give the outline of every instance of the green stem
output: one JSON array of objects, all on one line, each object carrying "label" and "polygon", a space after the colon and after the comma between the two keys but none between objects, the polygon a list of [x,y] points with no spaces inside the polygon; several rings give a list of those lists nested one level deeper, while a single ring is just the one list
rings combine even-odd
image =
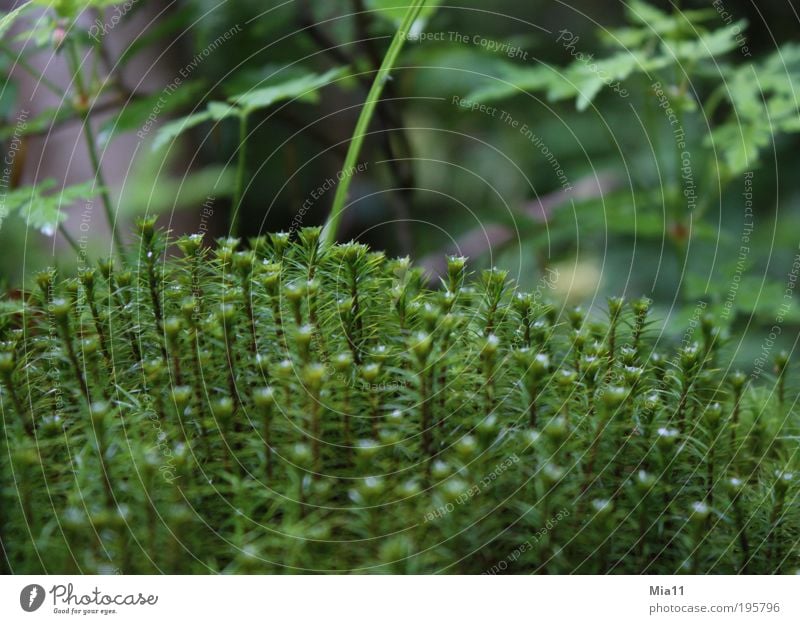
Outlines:
[{"label": "green stem", "polygon": [[750,549],[748,537],[746,531],[746,524],[744,520],[744,515],[737,499],[733,501],[734,514],[740,547],[742,551],[742,560],[738,572],[741,574],[748,574],[748,568],[750,560]]},{"label": "green stem", "polygon": [[714,91],[707,99],[703,106],[703,115],[704,119],[711,119],[720,103],[723,101],[726,92],[723,85],[722,85]]},{"label": "green stem", "polygon": [[3,381],[7,391],[17,412],[19,417],[22,419],[25,430],[28,434],[32,434],[34,429],[33,419],[33,415],[29,415],[28,411],[17,393],[10,374],[3,377]]},{"label": "green stem", "polygon": [[65,323],[61,328],[61,336],[64,343],[68,358],[73,367],[73,370],[82,392],[89,406],[92,402],[91,396],[86,381],[83,376],[80,364],[77,357],[75,350],[72,344],[72,339],[69,325]]},{"label": "green stem", "polygon": [[100,316],[95,297],[94,286],[85,287],[88,303],[95,327],[100,342],[100,346],[107,366],[109,371],[113,370],[113,359],[111,354],[109,348],[104,327]]},{"label": "green stem", "polygon": [[58,227],[60,233],[64,238],[70,246],[76,253],[79,258],[82,254],[82,251],[78,243],[67,230],[63,223],[60,223]]},{"label": "green stem", "polygon": [[779,497],[773,507],[769,523],[770,529],[766,539],[767,547],[767,560],[770,562],[778,562],[773,573],[779,573],[782,560],[782,554],[779,547],[780,541],[778,538],[780,530],[780,524],[782,520],[784,500],[783,497]]},{"label": "green stem", "polygon": [[242,282],[244,306],[247,314],[250,333],[250,350],[252,355],[255,356],[257,352],[257,335],[255,315],[252,303],[252,294],[251,281],[249,277],[245,277]]},{"label": "green stem", "polygon": [[529,401],[530,401],[528,409],[529,425],[531,429],[536,429],[537,423],[537,407],[536,402],[538,394],[536,384],[532,383],[529,384],[527,389]]},{"label": "green stem", "polygon": [[273,448],[271,438],[272,418],[273,406],[269,406],[264,410],[263,426],[263,430],[262,434],[264,439],[265,449],[265,476],[268,484],[272,483],[273,468],[272,459]]},{"label": "green stem", "polygon": [[120,233],[116,226],[111,198],[104,178],[96,145],[96,138],[91,124],[89,100],[89,94],[83,79],[78,51],[77,42],[73,39],[67,47],[70,63],[80,100],[80,114],[83,125],[83,129],[91,164],[102,201],[108,224],[111,231],[116,250],[124,264],[124,249]]},{"label": "green stem", "polygon": [[169,362],[167,351],[164,341],[164,332],[163,315],[160,297],[160,290],[155,267],[156,256],[154,249],[148,248],[146,257],[147,280],[155,322],[155,329],[158,336],[161,355],[165,365]]},{"label": "green stem", "polygon": [[322,466],[321,451],[320,447],[321,427],[319,398],[309,392],[309,411],[311,415],[311,427],[313,468],[312,479],[317,480],[321,474]]},{"label": "green stem", "polygon": [[91,126],[91,121],[87,111],[83,114],[84,126],[84,133],[91,162],[102,201],[107,221],[111,230],[112,235],[116,250],[123,264],[125,264],[124,248],[121,236],[119,230],[116,226],[116,222],[111,197],[103,175],[101,166],[96,146],[96,140],[94,135],[94,131]]},{"label": "green stem", "polygon": [[[357,122],[348,150],[343,169],[345,174],[355,167],[368,127],[382,92],[411,28],[427,0],[411,0],[401,24],[394,36],[390,46],[376,75]],[[326,245],[334,244],[345,205],[350,183],[353,176],[345,175],[337,187],[330,215],[322,233],[322,242]]]},{"label": "green stem", "polygon": [[734,399],[734,405],[731,420],[730,435],[731,453],[732,455],[736,453],[736,441],[740,410],[741,395],[741,391],[739,390],[735,392]]},{"label": "green stem", "polygon": [[431,424],[430,403],[430,395],[429,372],[425,370],[420,373],[421,391],[421,398],[420,402],[421,414],[421,418],[420,422],[421,428],[421,436],[423,455],[428,458],[432,458]]},{"label": "green stem", "polygon": [[352,457],[352,441],[350,415],[350,384],[352,383],[350,378],[344,381],[342,404],[342,408],[341,408],[344,420],[344,444],[346,448],[346,456],[348,465],[350,464]]},{"label": "green stem", "polygon": [[639,503],[638,522],[638,539],[636,543],[636,548],[640,567],[644,567],[644,562],[647,561],[646,557],[648,544],[647,540],[648,528],[647,499],[647,493]]}]

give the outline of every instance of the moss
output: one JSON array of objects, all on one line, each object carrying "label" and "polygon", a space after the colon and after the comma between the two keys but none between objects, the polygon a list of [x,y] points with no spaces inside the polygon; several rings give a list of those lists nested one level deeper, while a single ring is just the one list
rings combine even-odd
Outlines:
[{"label": "moss", "polygon": [[785,381],[791,366],[783,353],[776,360],[776,377],[756,386],[738,373],[726,380],[716,363],[721,356],[713,319],[704,319],[701,343],[677,348],[672,356],[653,351],[649,301],[612,299],[603,318],[577,309],[563,312],[516,289],[501,270],[470,277],[464,258],[450,258],[442,289],[428,289],[420,270],[355,243],[322,247],[318,228],[256,239],[247,247],[229,238],[210,251],[194,236],[176,241],[183,257],[167,257],[165,236],[148,221],[141,223],[140,265],[120,270],[107,260],[73,280],[44,273],[22,302],[5,301],[0,319],[0,376],[5,437],[2,538],[7,567],[15,572],[279,572],[283,571],[636,573],[641,572],[789,572],[800,563],[789,536],[800,530],[797,498],[797,417]]}]

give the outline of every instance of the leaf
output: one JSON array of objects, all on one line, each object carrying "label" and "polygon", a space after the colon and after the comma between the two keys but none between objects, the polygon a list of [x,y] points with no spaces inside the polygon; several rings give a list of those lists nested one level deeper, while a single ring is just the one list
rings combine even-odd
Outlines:
[{"label": "leaf", "polygon": [[755,166],[761,151],[772,143],[774,135],[784,132],[790,133],[800,131],[800,102],[794,88],[800,78],[800,46],[788,43],[759,63],[749,63],[735,70],[727,81],[727,88],[722,92],[733,108],[727,120],[706,137],[705,142],[707,146],[713,145],[722,152],[729,174],[735,175]]},{"label": "leaf", "polygon": [[241,109],[228,103],[218,102],[210,102],[208,105],[208,111],[211,120],[218,122],[230,117],[237,117],[242,113]]},{"label": "leaf", "polygon": [[[604,58],[595,58],[572,45],[567,48],[574,60],[564,69],[551,68],[549,74],[542,70],[543,65],[520,68],[498,76],[499,83],[480,87],[465,98],[483,102],[508,97],[522,92],[545,91],[551,102],[575,97],[578,111],[585,110],[604,88],[611,88],[623,97],[627,97],[622,82],[635,74],[642,73],[650,74],[685,60],[694,60],[719,56],[738,46],[737,36],[747,27],[744,20],[714,31],[697,34],[696,23],[708,20],[716,14],[714,10],[687,11],[668,14],[640,0],[632,0],[628,5],[628,17],[631,22],[642,25],[609,32],[602,36],[604,40],[619,50]],[[639,48],[654,38],[660,41],[660,48],[650,51],[649,47]]]},{"label": "leaf", "polygon": [[[376,11],[379,16],[392,22],[393,26],[397,27],[402,21],[410,2],[403,0],[367,0],[366,4],[368,9]],[[410,30],[409,36],[413,38],[414,36],[419,34],[442,2],[442,0],[429,0],[421,11],[419,16]]]},{"label": "leaf", "polygon": [[226,99],[251,90],[268,86],[307,75],[308,70],[300,66],[294,65],[287,66],[283,64],[271,63],[254,67],[245,68],[230,76],[221,87]]},{"label": "leaf", "polygon": [[626,79],[634,72],[648,71],[650,64],[644,56],[635,52],[621,52],[610,57],[599,60],[577,60],[567,68],[564,79],[554,85],[548,92],[549,100],[554,101],[577,94],[576,105],[579,111],[586,109],[604,86],[612,86]]},{"label": "leaf", "polygon": [[503,70],[497,82],[480,88],[466,96],[466,100],[482,102],[500,99],[525,92],[546,91],[549,101],[557,101],[575,97],[578,110],[584,110],[604,87],[611,87],[621,91],[620,83],[634,73],[651,71],[665,63],[665,59],[648,59],[643,54],[635,52],[621,52],[605,59],[579,58],[563,70],[542,64],[531,67],[521,67],[509,64],[511,67]]},{"label": "leaf", "polygon": [[38,16],[35,20],[30,20],[26,23],[28,27],[20,29],[13,39],[14,42],[21,44],[22,48],[26,50],[29,56],[37,53],[46,49],[52,50],[54,29],[59,28],[58,17],[49,13]]},{"label": "leaf", "polygon": [[654,30],[661,31],[671,26],[673,20],[670,15],[655,7],[641,0],[629,0],[626,4],[625,12],[629,21],[647,26]]},{"label": "leaf", "polygon": [[168,96],[162,91],[130,102],[121,107],[117,113],[103,123],[98,134],[98,140],[101,146],[106,146],[117,136],[126,132],[140,131],[150,115],[161,115],[169,113],[184,106],[195,99],[198,92],[204,85],[201,81],[182,83],[181,88]]},{"label": "leaf", "polygon": [[55,186],[55,180],[51,179],[46,179],[36,186],[29,186],[17,188],[7,193],[3,199],[4,217],[19,212],[27,207],[29,203],[35,200],[39,194],[52,188]]},{"label": "leaf", "polygon": [[118,4],[120,0],[32,0],[30,4],[35,4],[41,6],[54,9],[60,17],[75,18],[81,13],[91,8],[102,9]]},{"label": "leaf", "polygon": [[715,145],[722,153],[730,174],[737,174],[753,168],[757,165],[760,151],[771,144],[772,132],[767,124],[755,123],[738,123],[734,121],[715,128],[706,138],[705,145]]},{"label": "leaf", "polygon": [[16,20],[19,17],[26,11],[32,8],[32,4],[29,2],[23,4],[0,17],[0,38],[4,37],[7,32]]},{"label": "leaf", "polygon": [[510,63],[505,63],[497,66],[496,81],[474,90],[465,96],[464,100],[481,103],[502,99],[523,93],[530,93],[551,88],[555,82],[561,80],[557,75],[557,70],[545,64],[541,64],[530,68],[521,68]]},{"label": "leaf", "polygon": [[74,110],[68,106],[47,109],[32,119],[25,120],[24,124],[7,124],[0,128],[0,140],[6,140],[16,135],[20,137],[39,132],[46,132],[51,126],[74,116]]},{"label": "leaf", "polygon": [[152,147],[153,151],[158,150],[184,132],[207,121],[218,122],[228,118],[251,114],[255,110],[269,106],[281,100],[296,99],[316,101],[317,96],[316,91],[327,85],[345,72],[347,68],[336,68],[321,75],[310,74],[284,82],[228,97],[228,102],[210,102],[204,110],[165,124],[157,131]]},{"label": "leaf", "polygon": [[228,104],[219,102],[210,102],[205,111],[198,112],[166,124],[160,128],[156,135],[152,148],[153,151],[157,151],[166,143],[188,130],[207,121],[214,121],[218,122],[230,117],[238,117],[241,112],[239,109]]},{"label": "leaf", "polygon": [[63,188],[60,192],[50,195],[43,194],[56,186],[55,180],[47,179],[35,186],[29,186],[16,189],[7,194],[4,202],[5,214],[17,213],[26,220],[29,227],[39,230],[47,236],[51,236],[57,228],[67,217],[62,207],[67,206],[80,199],[86,199],[97,195],[100,190],[92,180],[79,184]]},{"label": "leaf", "polygon": [[204,110],[166,123],[157,130],[151,148],[153,151],[157,151],[167,144],[171,142],[181,134],[192,128],[197,126],[211,119],[211,114],[208,110]]},{"label": "leaf", "polygon": [[274,85],[252,90],[229,97],[228,101],[235,105],[242,108],[246,115],[256,110],[268,107],[279,101],[291,99],[296,99],[315,102],[318,98],[317,91],[338,78],[345,72],[347,68],[335,68],[321,75],[315,74],[310,74]]},{"label": "leaf", "polygon": [[693,61],[705,58],[714,58],[735,49],[738,45],[737,38],[747,27],[747,20],[741,20],[723,28],[704,34],[690,41],[665,42],[662,47],[665,54],[674,54],[678,59]]},{"label": "leaf", "polygon": [[718,17],[715,9],[682,10],[671,13],[667,13],[642,0],[628,0],[626,4],[626,16],[631,23],[642,25],[644,30],[652,34],[665,35],[675,35],[683,32],[688,33],[694,33],[695,24],[710,20]]},{"label": "leaf", "polygon": [[25,217],[29,226],[37,229],[47,236],[54,234],[57,228],[67,217],[66,213],[61,209],[80,199],[86,199],[94,196],[100,191],[94,181],[88,181],[83,183],[64,188],[60,193],[46,197],[39,195],[28,205]]},{"label": "leaf", "polygon": [[601,30],[598,34],[601,41],[610,46],[619,47],[624,47],[629,49],[638,47],[645,43],[649,37],[653,36],[653,32],[645,28],[633,28],[625,27],[625,28]]}]

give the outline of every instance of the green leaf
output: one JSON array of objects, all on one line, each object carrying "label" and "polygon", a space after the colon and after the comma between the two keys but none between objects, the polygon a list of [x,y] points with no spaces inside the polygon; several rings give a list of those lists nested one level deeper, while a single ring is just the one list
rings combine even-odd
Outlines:
[{"label": "green leaf", "polygon": [[7,194],[4,202],[5,216],[12,213],[17,213],[26,220],[29,227],[36,229],[48,236],[52,235],[60,224],[66,219],[66,213],[61,209],[80,199],[86,199],[97,195],[100,191],[93,181],[89,181],[64,188],[59,192],[49,195],[43,194],[56,186],[55,180],[48,179],[35,186],[29,186],[16,189]]},{"label": "green leaf", "polygon": [[268,107],[279,101],[293,99],[314,102],[318,100],[318,90],[342,76],[347,68],[335,68],[321,75],[315,74],[310,74],[274,85],[267,86],[231,96],[228,101],[243,109],[245,115],[259,109]]},{"label": "green leaf", "polygon": [[46,49],[52,50],[54,30],[60,26],[58,17],[50,13],[47,13],[34,20],[29,20],[24,24],[28,27],[21,28],[14,36],[13,41],[20,44],[29,57]]},{"label": "green leaf", "polygon": [[641,0],[629,0],[625,6],[626,16],[630,22],[644,25],[658,31],[662,31],[673,23],[673,18],[667,13]]},{"label": "green leaf", "polygon": [[[387,20],[391,21],[393,26],[396,27],[401,23],[408,7],[409,2],[405,0],[367,0],[366,4],[367,8],[376,11],[378,15]],[[419,34],[442,2],[442,0],[429,0],[423,8],[414,23],[409,34],[412,37]]]},{"label": "green leaf", "polygon": [[17,18],[32,7],[32,3],[28,2],[23,4],[0,17],[0,37],[4,37],[6,33],[11,27]]},{"label": "green leaf", "polygon": [[237,117],[242,113],[241,109],[233,105],[222,102],[210,102],[208,105],[208,111],[211,120],[218,122],[231,117]]},{"label": "green leaf", "polygon": [[255,67],[244,68],[230,76],[221,87],[226,99],[256,89],[274,85],[292,79],[300,78],[308,74],[308,69],[298,65],[287,66],[283,64],[269,63]]},{"label": "green leaf", "polygon": [[151,148],[153,151],[157,151],[167,144],[171,142],[181,134],[192,128],[197,126],[212,118],[209,110],[204,110],[166,123],[157,130]]},{"label": "green leaf", "polygon": [[562,80],[554,83],[548,93],[548,98],[553,101],[577,95],[576,106],[579,111],[585,110],[604,86],[614,86],[626,79],[634,72],[646,71],[650,66],[647,58],[640,54],[633,52],[621,52],[605,59],[597,60],[577,60],[568,67]]},{"label": "green leaf", "polygon": [[635,28],[623,27],[625,28],[603,30],[599,31],[598,35],[601,41],[607,45],[615,47],[622,47],[630,49],[637,48],[645,43],[653,35],[652,31],[645,28]]},{"label": "green leaf", "polygon": [[140,131],[150,115],[164,115],[179,109],[195,99],[197,94],[204,85],[201,81],[182,83],[181,87],[168,96],[162,91],[130,102],[125,105],[114,115],[103,123],[98,134],[98,140],[101,146],[105,146],[117,136],[126,132]]},{"label": "green leaf", "polygon": [[634,24],[640,24],[645,32],[652,34],[665,35],[675,35],[681,33],[694,33],[696,24],[716,18],[718,13],[714,9],[682,10],[671,13],[667,13],[642,0],[627,0],[626,5],[626,15],[629,21]]},{"label": "green leaf", "polygon": [[234,95],[228,98],[228,102],[210,102],[205,110],[175,120],[165,124],[156,132],[152,147],[155,152],[184,132],[207,121],[219,122],[225,119],[247,115],[258,109],[267,107],[279,101],[289,99],[299,99],[305,101],[316,101],[318,90],[327,85],[345,72],[347,68],[336,68],[321,75],[310,74],[277,84]]},{"label": "green leaf", "polygon": [[541,64],[533,67],[525,68],[509,63],[505,63],[497,66],[497,80],[470,92],[464,99],[471,102],[485,102],[503,99],[522,93],[530,93],[551,88],[560,80],[557,75],[557,70],[545,64]]},{"label": "green leaf", "polygon": [[[577,49],[571,49],[574,60],[563,70],[553,69],[550,76],[540,66],[524,68],[497,77],[507,84],[484,85],[466,98],[482,101],[501,99],[524,91],[546,91],[549,100],[556,101],[575,97],[578,111],[585,110],[604,88],[612,88],[625,98],[623,82],[634,74],[655,72],[682,61],[709,58],[724,54],[737,46],[737,36],[747,26],[744,20],[714,31],[697,34],[697,23],[705,21],[717,15],[714,10],[686,11],[668,14],[640,0],[633,0],[627,4],[628,19],[637,26],[601,33],[601,39],[619,50],[607,57],[598,59]],[[651,40],[660,41],[660,48],[652,51],[645,45]]]},{"label": "green leaf", "polygon": [[728,79],[723,95],[730,102],[732,109],[727,120],[706,137],[705,144],[709,146],[713,144],[723,155],[729,174],[735,175],[755,166],[761,151],[770,145],[775,135],[783,132],[791,133],[800,131],[800,102],[795,91],[795,86],[800,78],[800,45],[786,44],[760,63],[749,63],[736,69]]},{"label": "green leaf", "polygon": [[223,102],[210,102],[205,110],[169,122],[160,127],[156,133],[151,149],[156,152],[186,131],[207,121],[213,121],[218,122],[231,117],[237,117],[242,113],[242,109]]},{"label": "green leaf", "polygon": [[578,110],[584,110],[604,87],[610,87],[622,93],[623,88],[621,83],[633,73],[651,71],[668,63],[665,58],[651,59],[636,51],[624,51],[603,59],[595,59],[591,57],[577,59],[565,69],[561,70],[542,64],[530,67],[521,67],[509,64],[508,68],[503,69],[496,83],[481,87],[464,98],[481,102],[500,99],[524,92],[546,91],[549,101],[558,101],[575,97]]},{"label": "green leaf", "polygon": [[55,180],[51,179],[46,179],[36,186],[29,186],[17,188],[7,193],[3,199],[3,218],[26,209],[28,205],[36,200],[39,195],[55,186]]},{"label": "green leaf", "polygon": [[68,217],[63,209],[78,200],[85,199],[95,196],[99,191],[94,181],[88,181],[83,183],[64,188],[60,193],[45,197],[41,195],[27,207],[26,219],[29,227],[37,229],[47,236],[53,235],[58,226]]},{"label": "green leaf", "polygon": [[32,4],[54,9],[59,16],[73,19],[83,12],[91,8],[100,9],[106,8],[120,3],[119,0],[32,0]]},{"label": "green leaf", "polygon": [[702,35],[689,41],[665,42],[662,47],[665,54],[673,54],[680,60],[693,61],[706,58],[716,58],[738,47],[737,36],[747,28],[747,20],[741,20],[722,28]]},{"label": "green leaf", "polygon": [[74,116],[74,110],[68,106],[46,109],[34,118],[26,120],[24,125],[20,124],[7,124],[0,128],[0,140],[6,140],[15,135],[20,137],[39,132],[46,132],[51,126]]},{"label": "green leaf", "polygon": [[758,162],[760,151],[771,144],[772,138],[772,131],[767,123],[754,123],[750,122],[738,123],[734,121],[715,128],[706,138],[705,145],[715,145],[721,152],[730,174],[734,175],[754,168]]}]

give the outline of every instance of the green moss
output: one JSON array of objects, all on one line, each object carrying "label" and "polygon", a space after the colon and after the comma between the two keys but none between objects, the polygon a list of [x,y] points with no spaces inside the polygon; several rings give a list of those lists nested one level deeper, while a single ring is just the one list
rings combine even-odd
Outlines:
[{"label": "green moss", "polygon": [[797,500],[797,417],[785,383],[789,362],[779,353],[775,377],[758,384],[715,368],[722,357],[712,319],[704,319],[704,341],[677,349],[673,356],[656,354],[648,335],[649,303],[612,299],[606,318],[589,318],[581,309],[563,312],[515,289],[502,271],[487,271],[471,280],[463,259],[451,257],[444,289],[428,289],[420,270],[354,243],[321,248],[319,229],[255,239],[244,250],[237,240],[224,240],[212,251],[192,237],[177,241],[183,257],[166,257],[164,236],[145,221],[137,266],[122,271],[107,260],[75,281],[46,273],[22,302],[6,301],[0,322],[0,374],[4,431],[2,539],[6,566],[15,572],[219,572],[348,571],[395,572],[789,572],[800,564],[792,536],[800,529]]}]

